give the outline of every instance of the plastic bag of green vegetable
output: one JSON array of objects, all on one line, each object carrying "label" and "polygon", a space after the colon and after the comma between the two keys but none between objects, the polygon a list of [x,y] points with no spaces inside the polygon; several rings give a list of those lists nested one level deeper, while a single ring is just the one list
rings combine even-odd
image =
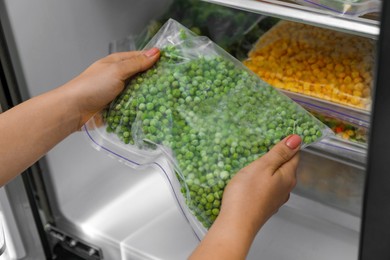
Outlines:
[{"label": "plastic bag of green vegetable", "polygon": [[[95,116],[85,127],[89,136],[98,147],[109,152],[133,166],[153,163],[159,166],[167,176],[180,207],[198,235],[202,236],[218,216],[222,197],[225,186],[237,171],[264,154],[285,136],[295,133],[302,136],[304,147],[332,133],[328,128],[298,105],[259,78],[239,62],[207,38],[198,36],[175,21],[170,19],[148,44],[145,48],[158,47],[161,51],[161,58],[151,69],[132,78],[126,89],[111,104],[102,114],[104,127],[98,127],[99,115]],[[164,168],[160,156],[168,159],[171,170]]]}]

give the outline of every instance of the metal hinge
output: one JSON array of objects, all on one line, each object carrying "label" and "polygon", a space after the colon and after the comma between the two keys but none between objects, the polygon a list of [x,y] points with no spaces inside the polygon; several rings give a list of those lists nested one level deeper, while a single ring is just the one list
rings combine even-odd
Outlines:
[{"label": "metal hinge", "polygon": [[103,260],[103,255],[101,249],[77,238],[66,233],[56,228],[49,224],[48,223],[45,227],[46,232],[52,237],[60,243],[64,248],[81,257],[87,260]]}]

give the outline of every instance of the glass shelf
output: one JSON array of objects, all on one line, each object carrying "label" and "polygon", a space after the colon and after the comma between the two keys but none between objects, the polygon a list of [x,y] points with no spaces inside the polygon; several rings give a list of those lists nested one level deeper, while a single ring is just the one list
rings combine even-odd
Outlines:
[{"label": "glass shelf", "polygon": [[305,147],[305,151],[327,158],[340,162],[344,164],[349,165],[363,169],[365,168],[366,161],[367,157],[367,145],[355,143],[335,137],[331,138],[327,138],[306,148]]},{"label": "glass shelf", "polygon": [[252,0],[202,0],[204,1],[229,7],[266,15],[277,17],[282,19],[294,21],[331,29],[370,38],[377,39],[379,35],[379,21],[366,18],[339,16],[332,16],[329,12],[310,7],[304,6],[294,3],[279,1],[268,0],[267,2],[263,2]]},{"label": "glass shelf", "polygon": [[313,110],[318,112],[322,114],[326,114],[330,116],[353,124],[358,126],[362,126],[369,129],[370,124],[370,120],[371,112],[367,110],[360,109],[346,106],[325,100],[305,95],[298,93],[291,92],[286,90],[279,90],[284,94],[305,108]]},{"label": "glass shelf", "polygon": [[[302,106],[306,109],[318,112],[318,113],[332,117],[348,123],[368,129],[370,124],[370,111],[350,107],[320,99],[284,90],[279,90],[283,93]],[[308,147],[307,149],[312,152],[321,154],[321,156],[326,156],[341,160],[344,163],[349,163],[355,166],[358,165],[364,165],[366,160],[367,144],[349,141],[336,136],[325,139],[318,143]]]}]

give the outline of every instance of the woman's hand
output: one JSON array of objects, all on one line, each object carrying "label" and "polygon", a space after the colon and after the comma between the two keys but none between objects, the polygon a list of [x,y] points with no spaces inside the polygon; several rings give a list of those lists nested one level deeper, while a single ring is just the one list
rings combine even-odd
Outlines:
[{"label": "woman's hand", "polygon": [[244,259],[258,231],[271,216],[288,200],[290,192],[296,186],[296,171],[299,159],[299,149],[301,142],[301,138],[297,135],[291,135],[280,142],[266,154],[238,172],[231,180],[225,188],[222,200],[222,204],[220,214],[199,246],[194,252],[190,259]]},{"label": "woman's hand", "polygon": [[67,91],[72,97],[68,99],[74,101],[71,105],[78,109],[80,115],[80,119],[78,125],[78,129],[91,117],[112,101],[123,89],[126,80],[132,76],[149,68],[158,60],[160,53],[158,48],[153,48],[146,51],[139,51],[115,53],[108,56],[95,62],[77,77],[72,80],[59,89]]},{"label": "woman's hand", "polygon": [[260,228],[289,198],[289,194],[296,184],[296,170],[299,159],[299,154],[298,152],[301,141],[299,135],[293,135],[286,138],[278,144],[264,156],[248,165],[237,173],[228,184],[224,192],[221,209],[221,215],[225,215],[237,221],[245,219],[243,224],[247,225],[248,230],[256,234]]},{"label": "woman's hand", "polygon": [[126,80],[137,73],[149,68],[159,59],[159,51],[156,47],[146,51],[116,53],[108,56],[94,63],[76,78],[62,86],[26,101],[0,115],[0,186],[5,184],[32,164],[45,154],[54,146],[72,133],[80,129],[83,124],[92,116],[103,108],[115,98],[123,89]]}]

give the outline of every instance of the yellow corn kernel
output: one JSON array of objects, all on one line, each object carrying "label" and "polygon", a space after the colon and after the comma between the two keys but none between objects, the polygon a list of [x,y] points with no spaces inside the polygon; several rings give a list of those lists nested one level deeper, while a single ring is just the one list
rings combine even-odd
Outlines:
[{"label": "yellow corn kernel", "polygon": [[366,71],[367,72],[363,72],[362,75],[362,76],[364,79],[368,79],[371,80],[371,73]]},{"label": "yellow corn kernel", "polygon": [[322,88],[320,84],[314,84],[314,90],[316,93],[320,93],[322,90]]},{"label": "yellow corn kernel", "polygon": [[335,69],[334,67],[335,71],[339,72],[343,72],[345,70],[344,66],[340,64],[336,64]]},{"label": "yellow corn kernel", "polygon": [[350,84],[346,84],[346,89],[350,91],[353,91],[355,87],[356,86],[352,83],[348,83]]},{"label": "yellow corn kernel", "polygon": [[318,79],[325,79],[326,77],[326,73],[323,71],[321,69],[317,75]]},{"label": "yellow corn kernel", "polygon": [[342,72],[337,72],[337,76],[338,78],[343,80],[346,76],[346,73]]},{"label": "yellow corn kernel", "polygon": [[365,87],[363,83],[356,83],[358,84],[354,84],[354,89],[357,91],[362,91]]},{"label": "yellow corn kernel", "polygon": [[315,57],[311,57],[306,61],[310,64],[313,64],[317,61]]},{"label": "yellow corn kernel", "polygon": [[294,83],[290,82],[287,82],[284,87],[286,87],[284,88],[289,90],[294,88]]},{"label": "yellow corn kernel", "polygon": [[371,90],[369,88],[365,88],[363,91],[363,97],[370,97],[371,95]]},{"label": "yellow corn kernel", "polygon": [[350,76],[346,76],[344,79],[344,83],[347,84],[353,83],[352,82],[352,78]]},{"label": "yellow corn kernel", "polygon": [[[324,63],[328,65],[326,66],[331,65],[333,66],[332,61],[332,60],[329,56],[325,55],[323,55],[324,58],[323,59]],[[333,67],[331,68],[333,69]]]},{"label": "yellow corn kernel", "polygon": [[360,75],[358,71],[352,71],[351,74],[352,77],[355,78],[360,78]]},{"label": "yellow corn kernel", "polygon": [[318,59],[317,64],[319,68],[323,68],[324,67],[326,63],[324,61],[322,57]]},{"label": "yellow corn kernel", "polygon": [[290,68],[286,70],[286,75],[288,76],[292,76],[293,74],[293,70]]},{"label": "yellow corn kernel", "polygon": [[363,82],[363,79],[360,77],[355,77],[353,80],[354,83],[358,83]]},{"label": "yellow corn kernel", "polygon": [[342,138],[347,139],[347,140],[351,138],[350,137],[349,134],[348,134],[344,132],[342,135]]},{"label": "yellow corn kernel", "polygon": [[317,77],[311,75],[311,76],[308,77],[308,81],[309,83],[313,83],[317,82]]},{"label": "yellow corn kernel", "polygon": [[349,59],[345,59],[341,61],[342,64],[347,67],[350,65],[351,61]]},{"label": "yellow corn kernel", "polygon": [[362,96],[362,92],[358,90],[354,90],[353,93],[353,95],[357,97],[361,97]]},{"label": "yellow corn kernel", "polygon": [[361,102],[361,98],[354,96],[352,96],[350,100],[351,103],[355,105],[359,105]]}]

